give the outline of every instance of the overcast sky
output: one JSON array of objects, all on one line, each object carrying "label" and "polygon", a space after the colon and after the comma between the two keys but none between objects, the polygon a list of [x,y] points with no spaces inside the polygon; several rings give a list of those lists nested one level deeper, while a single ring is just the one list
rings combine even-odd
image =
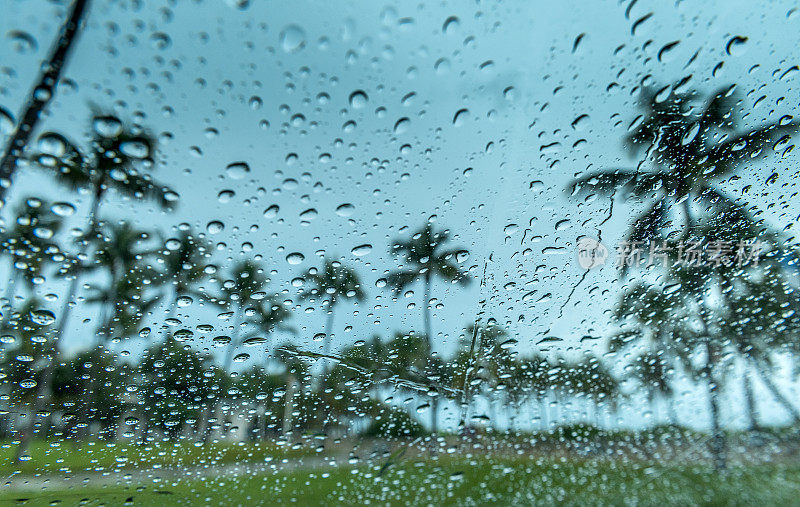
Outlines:
[{"label": "overcast sky", "polygon": [[[151,128],[159,137],[160,164],[153,176],[180,192],[180,208],[167,215],[147,205],[110,199],[103,215],[134,220],[140,228],[160,229],[169,237],[180,222],[206,232],[208,222],[221,221],[225,229],[207,238],[220,246],[214,258],[222,273],[236,261],[260,254],[272,277],[271,289],[296,310],[293,322],[305,347],[320,347],[310,338],[324,329],[324,312],[297,301],[290,280],[328,254],[358,269],[369,294],[365,304],[339,307],[334,347],[367,337],[421,328],[421,287],[395,300],[374,284],[395,266],[387,246],[394,238],[406,238],[429,219],[452,232],[454,246],[471,251],[463,265],[476,279],[468,289],[436,284],[433,327],[437,349],[446,355],[455,349],[461,329],[480,312],[508,327],[522,353],[532,352],[543,337],[558,336],[552,350],[568,353],[583,335],[604,336],[609,332],[609,314],[621,288],[612,265],[591,271],[567,302],[567,296],[585,271],[576,263],[575,242],[582,235],[594,236],[608,213],[608,199],[579,204],[563,192],[570,179],[589,170],[636,165],[622,150],[621,140],[637,113],[635,90],[643,81],[668,84],[691,74],[691,87],[708,91],[736,82],[749,110],[744,127],[792,114],[798,103],[798,72],[785,72],[800,63],[796,37],[800,23],[791,1],[617,1],[395,2],[249,1],[241,10],[232,2],[95,1],[43,128],[66,132],[79,143],[86,140],[90,102]],[[0,108],[16,116],[64,15],[63,3],[44,0],[6,0],[0,26]],[[781,159],[774,158],[741,168],[742,179],[725,189],[764,209],[774,226],[792,228],[800,209],[785,198],[795,190],[798,150]],[[85,215],[87,199],[56,189],[42,173],[28,172],[19,176],[14,195],[45,192],[48,198],[76,203],[75,221]],[[97,310],[82,306],[73,317],[65,346],[72,351],[85,346]],[[618,203],[601,233],[612,250],[636,206]],[[185,328],[211,322],[222,335],[226,325],[213,310],[195,304],[178,312]],[[689,416],[704,398],[686,394],[681,412]],[[225,169],[232,162],[247,162],[251,172],[243,175]],[[306,258],[299,266],[285,260],[294,251]],[[161,310],[150,319],[155,330],[164,322]],[[784,415],[772,406],[766,410],[776,422]],[[780,181],[768,186],[764,180],[777,170]],[[274,218],[263,214],[273,204],[281,208]],[[733,425],[741,418],[735,412],[725,415]],[[747,42],[726,48],[737,35]],[[144,344],[134,341],[125,347],[139,351]],[[0,136],[9,132],[0,117]],[[486,264],[486,285],[479,285]]]}]

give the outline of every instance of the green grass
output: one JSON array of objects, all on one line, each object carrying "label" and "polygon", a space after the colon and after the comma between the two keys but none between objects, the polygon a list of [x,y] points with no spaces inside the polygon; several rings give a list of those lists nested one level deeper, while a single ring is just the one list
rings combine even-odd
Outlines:
[{"label": "green grass", "polygon": [[390,468],[383,476],[378,477],[379,465],[316,469],[311,471],[278,472],[264,475],[184,480],[135,486],[77,486],[70,489],[29,493],[0,492],[0,502],[46,505],[58,500],[61,505],[119,505],[129,500],[132,505],[245,505],[266,502],[278,504],[294,502],[300,505],[362,505],[366,503],[403,506],[431,504],[477,505],[496,504],[500,505],[559,504],[576,505],[593,504],[690,505],[699,504],[712,505],[793,504],[800,495],[800,466],[759,465],[733,469],[723,477],[704,467],[665,467],[620,462],[538,459],[442,458],[436,461],[408,461]]},{"label": "green grass", "polygon": [[8,476],[14,473],[27,474],[41,473],[46,474],[66,471],[101,470],[151,467],[156,463],[164,466],[187,465],[196,466],[244,462],[262,462],[267,458],[277,459],[302,457],[315,452],[307,447],[293,447],[265,441],[252,443],[213,443],[197,446],[191,442],[153,442],[146,445],[95,441],[87,441],[77,445],[72,442],[55,442],[35,441],[27,453],[30,459],[20,462],[14,460],[15,446],[10,444],[0,444],[0,475]]}]

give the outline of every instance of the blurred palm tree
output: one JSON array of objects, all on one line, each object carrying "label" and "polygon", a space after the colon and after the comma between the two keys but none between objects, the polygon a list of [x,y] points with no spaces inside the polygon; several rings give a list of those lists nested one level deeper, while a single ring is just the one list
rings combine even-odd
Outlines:
[{"label": "blurred palm tree", "polygon": [[284,344],[276,349],[274,356],[277,361],[283,366],[284,402],[282,424],[282,435],[288,440],[294,428],[295,399],[299,391],[302,391],[305,381],[309,374],[309,366],[298,353],[297,347],[292,344]]},{"label": "blurred palm tree", "polygon": [[[751,162],[783,148],[791,149],[788,141],[798,129],[798,123],[788,117],[742,132],[737,130],[737,111],[743,107],[735,93],[735,85],[714,92],[702,105],[699,92],[679,92],[675,86],[658,90],[646,89],[641,92],[640,106],[643,110],[625,139],[625,145],[634,155],[645,149],[645,159],[634,169],[615,169],[605,170],[579,178],[572,185],[573,193],[614,193],[621,190],[639,200],[647,201],[645,212],[635,220],[629,231],[625,244],[669,245],[670,253],[678,246],[676,240],[683,244],[732,236],[740,238],[751,232],[762,232],[759,224],[751,220],[745,209],[716,188],[723,178],[728,177],[744,162]],[[720,271],[705,265],[675,267],[675,255],[663,267],[680,287],[682,305],[690,311],[691,318],[700,329],[699,333],[683,331],[684,335],[693,334],[692,346],[702,348],[706,361],[702,374],[707,382],[713,435],[711,448],[717,469],[726,468],[725,439],[719,420],[720,361],[724,342],[710,320],[712,303],[707,296],[711,286],[720,286]],[[704,216],[696,217],[693,206],[699,207]],[[703,218],[716,228],[704,227]],[[623,276],[629,266],[623,264]],[[652,169],[644,168],[649,160]]]},{"label": "blurred palm tree", "polygon": [[[228,340],[224,340],[225,352],[223,363],[223,369],[229,372],[234,357],[234,353],[240,343],[260,335],[268,335],[278,329],[289,330],[285,323],[290,316],[289,311],[279,302],[274,294],[267,293],[266,289],[269,282],[262,267],[254,261],[248,260],[239,263],[233,267],[229,279],[222,283],[222,296],[219,301],[229,309],[233,311],[233,332]],[[242,333],[242,328],[250,328],[249,332]]]},{"label": "blurred palm tree", "polygon": [[57,181],[72,190],[88,189],[92,197],[84,233],[79,240],[79,251],[73,262],[62,270],[70,279],[56,332],[58,337],[64,334],[71,309],[74,305],[83,266],[80,259],[85,258],[92,239],[96,235],[100,208],[109,190],[126,199],[157,202],[163,209],[171,209],[176,203],[177,194],[167,187],[155,181],[143,170],[154,168],[157,142],[153,136],[141,127],[127,125],[116,116],[95,112],[92,118],[92,131],[88,154],[59,133],[49,132],[40,135],[40,144],[45,150],[31,156],[37,166],[51,173]]},{"label": "blurred palm tree", "polygon": [[323,352],[326,356],[330,354],[330,344],[333,330],[334,312],[336,305],[346,299],[351,299],[357,302],[361,302],[366,298],[357,273],[352,269],[335,260],[325,259],[321,270],[310,268],[303,277],[314,285],[311,289],[300,294],[302,299],[321,300],[326,304],[327,312]]},{"label": "blurred palm tree", "polygon": [[[149,234],[135,228],[129,222],[100,222],[97,236],[92,240],[96,244],[94,262],[86,268],[100,274],[105,280],[101,283],[90,284],[86,303],[100,305],[99,327],[96,332],[96,343],[93,347],[106,352],[110,341],[129,337],[137,333],[145,316],[158,303],[160,296],[148,294],[154,282],[158,280],[157,274],[150,263],[156,251],[145,244],[150,238]],[[101,389],[98,383],[101,376],[97,364],[93,372],[93,377],[85,394],[90,401],[87,405],[87,420],[92,420],[94,415],[99,414]]]},{"label": "blurred palm tree", "polygon": [[202,404],[213,392],[213,387],[221,372],[216,372],[210,357],[194,350],[188,345],[182,344],[173,339],[155,344],[146,351],[139,365],[139,370],[142,376],[141,388],[144,404],[142,422],[146,427],[159,427],[169,435],[176,436],[184,424],[194,424],[201,415]]},{"label": "blurred palm tree", "polygon": [[18,280],[24,281],[28,289],[32,288],[36,280],[42,277],[46,266],[60,262],[62,254],[55,238],[63,224],[62,217],[53,212],[48,202],[36,197],[27,197],[15,210],[15,219],[12,228],[0,232],[0,252],[9,256],[10,264],[10,278],[6,289],[5,302],[9,307],[13,307],[13,300],[16,294]]},{"label": "blurred palm tree", "polygon": [[784,267],[776,263],[771,263],[758,270],[748,269],[744,276],[730,279],[730,290],[720,294],[725,303],[722,309],[725,313],[720,319],[720,331],[732,344],[738,354],[744,360],[742,378],[751,429],[755,430],[759,427],[757,409],[750,373],[754,370],[778,403],[789,413],[793,424],[800,424],[800,412],[782,392],[771,378],[771,374],[775,367],[772,357],[773,351],[790,350],[797,347],[797,340],[800,335],[800,303],[797,296],[797,288],[789,280]]},{"label": "blurred palm tree", "polygon": [[17,168],[17,161],[20,157],[44,112],[45,108],[54,95],[61,75],[81,26],[87,10],[88,0],[74,0],[71,8],[60,29],[59,35],[49,54],[47,61],[42,64],[41,73],[29,96],[28,101],[21,115],[21,119],[17,125],[13,133],[9,138],[0,160],[0,201],[7,202],[5,196],[12,183],[13,176]]},{"label": "blurred palm tree", "polygon": [[652,351],[640,354],[632,361],[629,376],[645,388],[652,413],[657,419],[657,401],[660,396],[667,402],[670,425],[677,425],[677,417],[674,406],[674,390],[671,382],[672,370],[662,351]]},{"label": "blurred palm tree", "polygon": [[[220,305],[228,309],[233,323],[231,335],[214,338],[215,344],[224,347],[222,370],[228,379],[233,361],[243,362],[251,358],[249,353],[234,354],[241,344],[258,344],[266,342],[268,336],[278,329],[290,330],[284,323],[290,316],[289,311],[278,301],[276,295],[265,292],[269,281],[260,265],[251,259],[235,264],[230,273],[230,278],[222,282],[221,295],[215,298]],[[216,404],[212,400],[205,409],[204,420],[200,433],[203,441],[207,441],[214,426],[209,424],[216,410]]]},{"label": "blurred palm tree", "polygon": [[207,241],[187,230],[181,232],[178,238],[168,238],[159,254],[158,262],[161,266],[158,275],[163,285],[163,297],[169,297],[170,315],[176,311],[182,298],[192,301],[193,299],[212,300],[202,287],[197,287],[210,277],[207,269],[212,247]]},{"label": "blurred palm tree", "polygon": [[[433,353],[430,307],[432,282],[437,277],[449,282],[467,285],[470,281],[469,275],[458,266],[459,258],[467,250],[444,249],[449,239],[449,231],[434,231],[432,223],[427,223],[408,240],[396,240],[389,251],[400,258],[405,265],[405,268],[389,273],[388,286],[398,295],[420,280],[424,287],[424,299],[422,307],[424,322],[424,339],[426,343],[426,351]],[[435,434],[438,429],[438,399],[435,392],[431,392],[431,429]],[[440,375],[434,368],[435,359],[431,355],[426,374],[434,377]]]}]

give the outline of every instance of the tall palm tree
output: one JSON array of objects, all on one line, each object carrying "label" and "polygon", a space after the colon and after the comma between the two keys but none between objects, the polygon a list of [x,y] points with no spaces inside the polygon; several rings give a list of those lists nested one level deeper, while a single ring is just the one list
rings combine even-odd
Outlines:
[{"label": "tall palm tree", "polygon": [[[743,132],[737,130],[737,111],[741,105],[735,93],[735,85],[717,91],[701,105],[698,92],[679,93],[671,89],[642,91],[640,103],[643,113],[624,142],[634,155],[645,149],[645,159],[634,169],[607,169],[580,178],[572,184],[573,193],[614,193],[619,189],[646,203],[645,212],[635,220],[629,231],[627,242],[671,243],[675,247],[676,238],[683,242],[706,239],[701,235],[702,219],[695,215],[695,205],[707,216],[725,216],[742,208],[715,187],[743,162],[765,157],[798,130],[798,122],[780,120]],[[723,343],[710,319],[712,304],[707,295],[711,286],[720,286],[720,274],[707,266],[683,266],[676,271],[674,255],[663,268],[672,278],[686,283],[681,286],[685,307],[691,309],[692,318],[702,330],[695,345],[701,347],[706,358],[703,375],[707,382],[713,436],[711,448],[717,469],[726,468],[725,441],[719,418],[720,357]],[[725,221],[719,226],[727,232],[742,224]]]},{"label": "tall palm tree", "polygon": [[[235,357],[234,353],[240,345],[250,339],[263,334],[269,335],[277,329],[289,329],[284,324],[290,315],[288,311],[277,299],[275,295],[265,292],[269,281],[264,272],[263,267],[253,260],[246,260],[235,265],[230,272],[230,278],[222,283],[221,294],[216,301],[230,311],[233,324],[233,330],[230,336],[220,337],[219,341],[225,349],[222,364],[222,369],[225,375],[230,375],[231,366]],[[206,422],[200,433],[203,441],[207,441],[211,433],[212,425],[207,423],[212,417],[216,409],[215,403],[209,403],[204,414]]]},{"label": "tall palm tree", "polygon": [[20,120],[8,141],[0,159],[0,201],[5,202],[5,195],[11,185],[13,176],[17,166],[17,160],[21,155],[37,125],[45,108],[54,95],[63,69],[87,11],[88,0],[74,0],[72,7],[61,28],[59,34],[46,62],[42,66],[42,71],[35,85],[32,89]]},{"label": "tall palm tree", "polygon": [[118,117],[96,113],[92,119],[92,138],[88,156],[60,134],[49,132],[40,136],[53,141],[45,144],[56,147],[55,152],[34,154],[33,159],[38,166],[52,173],[58,182],[72,189],[87,188],[91,191],[92,199],[84,233],[79,242],[79,251],[75,261],[65,269],[70,279],[56,331],[57,340],[65,331],[71,309],[74,305],[83,266],[77,259],[86,257],[91,238],[97,234],[98,214],[104,199],[110,190],[123,197],[138,200],[153,200],[165,209],[170,209],[176,204],[172,196],[177,195],[167,187],[154,181],[148,174],[141,172],[140,168],[150,168],[154,165],[156,140],[139,126],[126,126]]},{"label": "tall palm tree", "polygon": [[[59,351],[58,342],[65,332],[72,307],[76,304],[75,300],[84,267],[82,259],[86,258],[91,244],[91,238],[97,235],[98,214],[102,203],[110,190],[123,197],[138,200],[153,200],[165,209],[171,209],[175,204],[175,193],[165,186],[153,181],[151,177],[139,170],[154,166],[156,142],[154,138],[140,127],[125,125],[118,117],[96,113],[92,119],[92,138],[88,155],[83,153],[80,148],[60,134],[51,132],[43,134],[39,137],[49,141],[45,145],[53,148],[51,152],[33,154],[32,159],[37,166],[53,174],[57,181],[71,189],[88,188],[93,196],[83,236],[79,239],[78,254],[70,259],[60,271],[68,277],[69,281],[53,338],[56,357]],[[39,390],[38,403],[42,405],[50,394],[56,359],[52,358],[50,366],[45,371]]]},{"label": "tall palm tree", "polygon": [[[466,250],[444,248],[449,239],[449,231],[434,231],[432,223],[427,223],[408,240],[396,240],[389,251],[399,258],[405,264],[405,268],[389,273],[388,286],[398,295],[418,281],[423,282],[424,292],[424,300],[422,305],[424,324],[424,338],[429,352],[433,352],[430,307],[432,282],[437,277],[449,282],[467,285],[470,281],[469,275],[458,266],[458,256]],[[438,397],[432,392],[431,401],[431,428],[433,433],[438,432]],[[432,356],[429,361],[427,375],[436,377],[439,373],[434,370],[434,361]]]},{"label": "tall palm tree", "polygon": [[335,260],[325,259],[321,269],[310,268],[303,277],[313,285],[311,289],[300,294],[302,299],[320,300],[325,303],[327,314],[323,351],[326,356],[330,354],[330,345],[333,329],[334,311],[337,304],[347,299],[351,299],[357,302],[361,302],[366,298],[357,273],[352,269]]}]

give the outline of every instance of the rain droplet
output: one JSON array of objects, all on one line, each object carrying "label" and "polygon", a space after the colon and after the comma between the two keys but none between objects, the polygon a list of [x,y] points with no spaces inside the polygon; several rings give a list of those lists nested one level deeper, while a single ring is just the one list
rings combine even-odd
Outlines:
[{"label": "rain droplet", "polygon": [[364,256],[368,254],[372,251],[372,244],[363,244],[353,248],[351,251],[352,254],[358,257]]},{"label": "rain droplet", "polygon": [[298,265],[302,263],[305,259],[304,255],[301,253],[297,252],[293,252],[286,256],[286,261],[291,265]]},{"label": "rain droplet", "polygon": [[229,164],[226,168],[226,175],[232,179],[239,180],[244,178],[250,171],[249,165],[244,162],[236,162]]},{"label": "rain droplet", "polygon": [[303,49],[306,43],[305,38],[306,36],[304,31],[299,25],[292,24],[285,27],[280,34],[280,42],[283,50],[288,53],[294,53]]},{"label": "rain droplet", "polygon": [[726,54],[733,56],[739,56],[744,53],[744,44],[748,41],[748,37],[742,36],[735,36],[729,40],[726,46]]},{"label": "rain droplet", "polygon": [[352,215],[355,209],[353,205],[349,203],[346,203],[341,205],[336,208],[336,214],[342,217],[348,217]]},{"label": "rain droplet", "polygon": [[459,26],[460,22],[458,17],[454,16],[450,16],[444,21],[442,28],[442,32],[448,35],[453,35]]},{"label": "rain droplet", "polygon": [[26,32],[18,30],[12,30],[7,33],[7,37],[11,40],[12,47],[15,52],[22,54],[28,54],[36,51],[38,47],[38,44],[33,36]]},{"label": "rain droplet", "polygon": [[55,317],[54,313],[48,310],[41,309],[39,310],[35,310],[30,312],[31,320],[35,323],[39,325],[46,326],[50,325],[55,321]]},{"label": "rain droplet", "polygon": [[280,207],[276,204],[274,204],[265,209],[263,214],[265,218],[274,218],[278,214]]},{"label": "rain droplet", "polygon": [[206,229],[211,234],[217,234],[223,231],[224,229],[224,224],[220,221],[215,221],[217,220],[208,222]]},{"label": "rain droplet", "polygon": [[367,94],[361,90],[357,90],[350,94],[349,98],[349,102],[351,106],[355,109],[359,109],[365,107],[369,100]]},{"label": "rain droplet", "polygon": [[394,126],[394,134],[402,134],[406,132],[409,128],[411,123],[410,119],[406,117],[403,117],[396,122]]}]

